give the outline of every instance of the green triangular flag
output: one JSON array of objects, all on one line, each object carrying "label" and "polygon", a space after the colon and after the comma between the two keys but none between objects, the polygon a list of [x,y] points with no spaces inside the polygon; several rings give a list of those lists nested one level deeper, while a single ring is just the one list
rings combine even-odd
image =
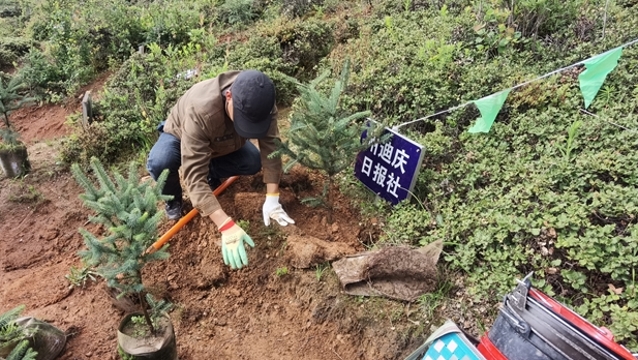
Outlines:
[{"label": "green triangular flag", "polygon": [[622,46],[609,51],[586,60],[583,63],[587,69],[579,75],[579,81],[581,92],[583,96],[586,109],[591,104],[605,80],[607,76],[617,65],[622,52]]},{"label": "green triangular flag", "polygon": [[483,132],[488,133],[496,117],[503,105],[511,89],[508,89],[474,101],[481,114],[481,117],[477,119],[476,124],[467,131],[473,133]]}]

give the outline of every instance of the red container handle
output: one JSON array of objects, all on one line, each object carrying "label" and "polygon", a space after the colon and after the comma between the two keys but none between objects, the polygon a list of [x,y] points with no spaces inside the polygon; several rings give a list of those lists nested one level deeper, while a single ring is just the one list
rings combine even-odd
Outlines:
[{"label": "red container handle", "polygon": [[624,347],[614,341],[612,333],[607,329],[603,327],[598,328],[574,312],[540,291],[534,288],[530,288],[528,295],[532,298],[538,301],[543,305],[583,332],[597,342],[625,360],[636,360],[636,358]]},{"label": "red container handle", "polygon": [[508,360],[500,351],[491,341],[488,336],[487,332],[481,339],[477,347],[478,351],[488,360]]}]

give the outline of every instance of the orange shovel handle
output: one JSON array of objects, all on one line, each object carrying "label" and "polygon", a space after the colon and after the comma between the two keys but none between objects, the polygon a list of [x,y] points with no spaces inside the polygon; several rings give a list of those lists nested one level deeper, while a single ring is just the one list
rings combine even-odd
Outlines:
[{"label": "orange shovel handle", "polygon": [[[148,255],[158,250],[167,242],[186,224],[191,220],[198,214],[198,210],[194,208],[184,216],[174,225],[161,237],[145,251]],[[229,178],[213,191],[214,196],[219,196],[229,185],[239,178],[238,176],[234,176]]]}]

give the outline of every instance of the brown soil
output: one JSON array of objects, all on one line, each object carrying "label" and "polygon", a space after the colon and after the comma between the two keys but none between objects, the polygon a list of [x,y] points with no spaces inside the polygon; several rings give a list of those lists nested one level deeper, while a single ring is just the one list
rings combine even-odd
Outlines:
[{"label": "brown soil", "polygon": [[[320,176],[298,168],[282,180],[282,203],[297,223],[295,228],[265,227],[260,216],[265,191],[260,175],[240,178],[219,197],[223,207],[232,217],[249,221],[250,233],[257,246],[249,252],[249,267],[234,272],[223,264],[219,243],[219,235],[208,219],[197,217],[184,227],[170,242],[170,260],[149,265],[144,275],[146,284],[156,296],[165,296],[177,306],[171,315],[176,331],[179,359],[184,360],[227,359],[402,359],[423,341],[423,332],[431,330],[426,320],[416,319],[410,305],[377,298],[352,297],[342,294],[335,273],[324,263],[320,270],[294,268],[297,260],[286,240],[291,232],[298,238],[307,236],[333,243],[352,252],[364,250],[363,242],[369,242],[370,224],[355,211],[345,196],[338,197],[334,225],[327,224],[325,210],[307,207],[300,202],[301,198],[318,192],[322,187]],[[116,359],[116,329],[124,312],[115,307],[101,280],[87,282],[85,288],[72,286],[65,277],[72,266],[81,267],[77,252],[85,246],[77,228],[99,229],[87,222],[88,213],[77,197],[82,191],[68,171],[56,165],[57,139],[69,133],[64,119],[70,112],[79,110],[79,101],[66,107],[44,106],[22,110],[13,115],[14,123],[27,143],[33,170],[25,179],[17,180],[0,178],[0,312],[21,304],[26,305],[25,315],[34,316],[68,332],[68,343],[60,360]],[[162,225],[161,234],[173,225],[168,221]]]}]

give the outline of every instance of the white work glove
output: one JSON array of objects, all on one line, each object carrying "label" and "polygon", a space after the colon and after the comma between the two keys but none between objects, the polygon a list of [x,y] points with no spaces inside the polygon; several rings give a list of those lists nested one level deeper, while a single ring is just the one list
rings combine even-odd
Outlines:
[{"label": "white work glove", "polygon": [[290,218],[284,210],[279,202],[279,193],[275,194],[267,194],[265,202],[263,206],[263,219],[266,226],[270,226],[270,220],[272,219],[278,222],[282,226],[286,226],[290,224],[295,224],[294,220]]},{"label": "white work glove", "polygon": [[255,246],[254,242],[246,232],[232,221],[229,217],[220,227],[219,229],[222,235],[222,254],[225,265],[230,265],[232,269],[239,269],[248,264],[248,260],[244,244],[244,242],[253,247]]}]

